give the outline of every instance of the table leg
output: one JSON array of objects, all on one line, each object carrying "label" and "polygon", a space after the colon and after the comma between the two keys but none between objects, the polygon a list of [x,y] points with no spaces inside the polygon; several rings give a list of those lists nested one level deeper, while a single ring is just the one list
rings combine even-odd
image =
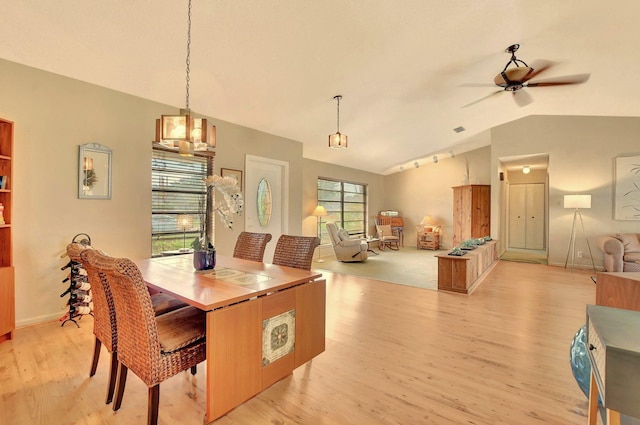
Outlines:
[{"label": "table leg", "polygon": [[620,413],[617,411],[609,409],[606,409],[606,414],[607,422],[606,420],[607,425],[620,425]]},{"label": "table leg", "polygon": [[598,400],[599,394],[596,381],[594,373],[592,369],[591,373],[590,382],[589,400],[588,407],[588,425],[597,425],[598,405]]}]

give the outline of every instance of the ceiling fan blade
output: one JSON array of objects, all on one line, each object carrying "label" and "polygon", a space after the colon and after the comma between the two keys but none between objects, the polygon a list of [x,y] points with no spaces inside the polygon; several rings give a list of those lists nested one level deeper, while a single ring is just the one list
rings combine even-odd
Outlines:
[{"label": "ceiling fan blade", "polygon": [[529,93],[525,90],[518,90],[513,92],[513,98],[516,103],[519,107],[523,107],[528,105],[532,103],[533,99]]},{"label": "ceiling fan blade", "polygon": [[495,84],[489,83],[462,83],[464,84],[460,84],[459,87],[495,87]]},{"label": "ceiling fan blade", "polygon": [[550,61],[544,60],[536,60],[531,64],[531,68],[533,68],[533,71],[527,75],[521,80],[524,82],[529,81],[547,70],[556,63]]},{"label": "ceiling fan blade", "polygon": [[555,86],[562,85],[581,84],[589,80],[591,74],[580,74],[561,77],[543,80],[534,81],[526,83],[526,87],[534,87]]},{"label": "ceiling fan blade", "polygon": [[491,93],[487,95],[468,104],[462,106],[462,108],[465,108],[473,105],[487,99],[503,92],[505,90],[498,90],[496,91]]}]

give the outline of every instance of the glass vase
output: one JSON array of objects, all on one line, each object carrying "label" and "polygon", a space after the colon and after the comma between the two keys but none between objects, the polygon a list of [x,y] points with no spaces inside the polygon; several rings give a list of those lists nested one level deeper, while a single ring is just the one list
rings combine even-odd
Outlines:
[{"label": "glass vase", "polygon": [[215,248],[202,251],[194,251],[193,256],[193,265],[195,270],[205,270],[214,269],[216,264],[216,252]]}]

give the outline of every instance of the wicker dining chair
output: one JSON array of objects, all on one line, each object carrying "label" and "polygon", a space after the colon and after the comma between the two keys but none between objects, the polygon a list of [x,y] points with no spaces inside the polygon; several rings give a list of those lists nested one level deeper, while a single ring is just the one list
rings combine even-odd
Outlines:
[{"label": "wicker dining chair", "polygon": [[268,233],[260,233],[248,232],[242,231],[238,237],[234,250],[233,257],[243,259],[259,262],[263,262],[264,254],[267,243],[272,240],[272,235]]},{"label": "wicker dining chair", "polygon": [[320,241],[318,237],[295,236],[287,235],[281,235],[277,242],[273,259],[273,264],[307,270],[311,269],[312,260],[315,248],[319,245]]},{"label": "wicker dining chair", "polygon": [[[83,245],[79,243],[72,243],[67,246],[67,254],[71,260],[80,264],[87,272],[88,281],[91,285],[91,291],[93,306],[94,327],[93,332],[95,336],[94,351],[89,376],[94,376],[96,372],[102,344],[111,355],[106,404],[112,403],[115,387],[118,367],[117,350],[117,338],[116,315],[111,291],[105,276],[99,273],[97,269],[84,258],[86,252],[94,250],[91,246]],[[186,306],[188,304],[160,292],[151,296],[155,314],[163,314]]]},{"label": "wicker dining chair", "polygon": [[150,295],[140,271],[132,260],[125,258],[113,258],[95,251],[83,252],[83,257],[101,273],[105,275],[112,293],[117,318],[119,375],[113,407],[114,412],[121,406],[128,369],[138,376],[148,387],[148,425],[157,425],[160,383],[182,371],[186,371],[206,359],[206,327],[205,312],[194,307],[185,307],[156,317],[152,304]]}]

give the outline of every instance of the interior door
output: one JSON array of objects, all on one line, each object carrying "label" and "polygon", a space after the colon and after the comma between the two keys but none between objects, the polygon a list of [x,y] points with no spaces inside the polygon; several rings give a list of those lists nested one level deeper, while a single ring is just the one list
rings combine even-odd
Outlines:
[{"label": "interior door", "polygon": [[[246,177],[245,184],[245,230],[249,232],[270,233],[273,240],[266,246],[264,258],[265,263],[271,263],[278,238],[283,234],[288,234],[288,205],[289,183],[289,166],[287,162],[250,155],[246,155],[245,162]],[[266,202],[270,202],[270,215],[268,220],[264,220],[264,212],[261,220],[258,207]],[[265,185],[270,188],[270,200],[265,198]],[[264,179],[268,185],[261,183]]]},{"label": "interior door", "polygon": [[526,248],[531,249],[540,250],[544,249],[544,216],[545,212],[544,191],[544,184],[539,183],[537,184],[527,184],[526,191]]},{"label": "interior door", "polygon": [[509,248],[526,248],[526,238],[527,234],[526,229],[526,186],[528,185],[520,184],[509,185]]},{"label": "interior door", "polygon": [[542,183],[532,183],[530,184],[514,184],[509,186],[509,248],[517,248],[524,249],[541,250],[545,248],[545,236],[544,232],[545,226],[545,185]]}]

